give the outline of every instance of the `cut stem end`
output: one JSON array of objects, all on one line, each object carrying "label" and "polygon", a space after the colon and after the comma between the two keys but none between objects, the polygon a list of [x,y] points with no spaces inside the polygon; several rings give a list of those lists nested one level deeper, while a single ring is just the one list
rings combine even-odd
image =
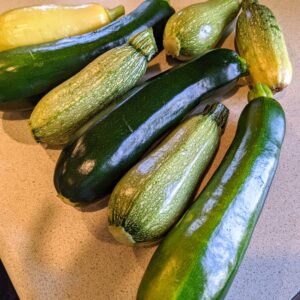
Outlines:
[{"label": "cut stem end", "polygon": [[229,111],[226,106],[220,103],[216,103],[211,105],[206,106],[205,110],[204,111],[204,115],[210,115],[210,116],[217,124],[221,129],[222,134],[226,126],[229,115]]},{"label": "cut stem end", "polygon": [[110,21],[113,21],[117,19],[125,14],[125,9],[123,5],[120,5],[112,9],[106,9],[107,13],[109,17]]},{"label": "cut stem end", "polygon": [[109,225],[109,227],[108,227],[110,232],[116,241],[117,241],[122,244],[129,246],[134,246],[135,244],[135,242],[131,235],[125,231],[123,227],[121,227],[113,225]]},{"label": "cut stem end", "polygon": [[171,56],[175,58],[178,58],[180,55],[181,48],[181,44],[179,40],[176,36],[170,36],[166,38],[164,38],[164,47],[166,51],[166,54]]}]

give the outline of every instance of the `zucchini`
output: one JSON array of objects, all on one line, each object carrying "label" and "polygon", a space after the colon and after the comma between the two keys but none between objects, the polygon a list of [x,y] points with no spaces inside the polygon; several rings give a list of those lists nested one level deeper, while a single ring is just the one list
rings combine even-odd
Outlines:
[{"label": "zucchini", "polygon": [[30,118],[30,126],[34,137],[36,141],[51,144],[63,144],[67,143],[74,133],[89,119],[106,106],[115,98],[123,94],[132,88],[145,74],[147,67],[147,63],[156,54],[157,49],[152,29],[150,28],[139,33],[131,38],[128,44],[112,49],[96,59],[74,76],[51,91],[45,96],[40,101],[34,109]]},{"label": "zucchini", "polygon": [[127,95],[105,116],[101,113],[92,120],[89,124],[92,128],[66,147],[62,152],[56,166],[54,182],[59,195],[75,205],[92,203],[100,199],[112,191],[113,187],[124,174],[135,164],[154,142],[175,125],[181,121],[183,117],[208,96],[222,88],[227,91],[235,85],[237,80],[246,72],[246,64],[234,51],[226,49],[216,49],[195,60],[177,67],[161,74],[137,87]]},{"label": "zucchini", "polygon": [[261,83],[266,84],[269,88],[275,92],[280,91],[291,83],[293,71],[285,41],[284,36],[278,23],[272,12],[268,7],[261,5],[255,0],[244,0],[242,4],[242,12],[238,18],[236,32],[236,45],[239,53],[247,62],[249,66],[249,72],[251,76],[251,84]]},{"label": "zucchini", "polygon": [[238,14],[240,7],[239,0],[209,0],[205,2],[191,5],[178,12],[171,17],[167,23],[164,33],[164,36],[163,40],[166,53],[180,60],[189,60],[202,54],[215,47],[222,37],[224,31],[228,25]]},{"label": "zucchini", "polygon": [[241,262],[262,209],[276,170],[285,133],[285,118],[283,109],[277,101],[271,98],[262,97],[256,92],[256,98],[247,105],[241,114],[236,135],[232,144],[220,166],[199,197],[165,239],[155,252],[145,273],[138,291],[137,300],[154,299],[158,300],[173,299],[224,299]]},{"label": "zucchini", "polygon": [[83,34],[87,32],[93,31],[104,26],[118,18],[124,14],[124,6],[119,6],[113,9],[107,9],[96,3],[88,3],[90,4],[72,5],[54,5],[56,4],[34,6],[19,8],[8,11],[0,15],[0,51],[6,50],[19,47],[49,42],[68,37]]},{"label": "zucchini", "polygon": [[183,213],[196,189],[200,178],[208,166],[215,154],[229,114],[228,108],[221,104],[215,104],[206,108],[203,114],[192,117],[180,125],[155,149],[125,175],[114,189],[109,202],[109,230],[117,241],[129,245],[141,245],[152,244],[160,240],[165,233],[169,230]]},{"label": "zucchini", "polygon": [[90,62],[101,54],[113,48],[123,45],[128,41],[130,37],[147,28],[153,27],[154,34],[159,47],[161,47],[164,27],[168,19],[174,11],[166,0],[145,0],[137,9],[128,15],[113,22],[97,31],[48,43],[18,48],[2,52],[0,52],[0,103],[30,97],[47,92],[79,71]]}]

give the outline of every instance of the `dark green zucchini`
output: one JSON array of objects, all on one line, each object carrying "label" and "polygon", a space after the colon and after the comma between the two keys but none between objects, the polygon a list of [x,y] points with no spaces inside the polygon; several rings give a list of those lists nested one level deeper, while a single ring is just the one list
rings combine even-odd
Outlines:
[{"label": "dark green zucchini", "polygon": [[224,299],[246,250],[256,223],[264,204],[276,170],[285,133],[285,118],[283,109],[276,100],[264,97],[257,98],[257,93],[255,99],[249,103],[241,114],[235,138],[222,163],[200,196],[157,249],[146,271],[139,288],[137,299],[144,300],[187,299],[191,300],[206,299]]},{"label": "dark green zucchini", "polygon": [[108,50],[126,43],[131,36],[143,30],[148,27],[153,27],[154,32],[158,45],[161,48],[164,27],[168,19],[174,12],[167,0],[145,0],[137,9],[130,14],[115,21],[97,31],[48,43],[18,48],[2,52],[0,52],[0,103],[20,99],[31,97],[38,94],[45,93],[60,83],[64,81],[76,73],[98,56]]},{"label": "dark green zucchini", "polygon": [[164,73],[145,83],[123,98],[123,102],[106,117],[101,114],[97,125],[97,116],[93,121],[95,126],[65,148],[60,157],[56,167],[54,180],[57,191],[60,195],[74,204],[87,204],[98,200],[110,192],[119,179],[132,167],[158,138],[177,123],[206,97],[211,96],[212,92],[219,90],[232,88],[238,79],[247,70],[244,62],[234,51],[226,49],[216,49],[203,56]]}]

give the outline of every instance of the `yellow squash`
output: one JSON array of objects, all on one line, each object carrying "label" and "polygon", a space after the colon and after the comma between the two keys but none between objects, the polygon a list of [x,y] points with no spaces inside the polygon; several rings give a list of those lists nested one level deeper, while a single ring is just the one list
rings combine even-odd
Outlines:
[{"label": "yellow squash", "polygon": [[0,51],[30,45],[38,44],[56,40],[93,31],[111,22],[124,14],[124,6],[119,6],[113,9],[107,9],[96,3],[76,5],[46,5],[27,7],[11,10],[0,15]]},{"label": "yellow squash", "polygon": [[279,91],[289,85],[292,79],[292,65],[288,53],[283,33],[272,12],[269,8],[263,5],[259,4],[257,0],[243,0],[242,5],[242,12],[239,17],[237,22],[236,39],[236,45],[240,56],[244,58],[249,66],[249,71],[251,78],[251,85],[258,83],[262,83],[268,86],[274,92]]}]

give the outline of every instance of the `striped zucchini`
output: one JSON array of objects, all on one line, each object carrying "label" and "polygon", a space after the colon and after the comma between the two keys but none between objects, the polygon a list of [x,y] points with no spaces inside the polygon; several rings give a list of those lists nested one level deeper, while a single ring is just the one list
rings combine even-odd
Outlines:
[{"label": "striped zucchini", "polygon": [[186,61],[198,56],[215,47],[221,38],[227,26],[237,15],[240,9],[240,5],[239,0],[209,0],[205,2],[191,5],[173,15],[168,21],[164,33],[163,43],[167,53],[168,54],[180,60]]},{"label": "striped zucchini", "polygon": [[228,108],[221,104],[215,104],[206,108],[203,114],[195,116],[181,124],[155,149],[125,175],[114,189],[109,202],[109,229],[116,240],[129,245],[151,244],[159,241],[174,224],[182,214],[189,203],[198,185],[200,178],[215,154],[229,114]]},{"label": "striped zucchini", "polygon": [[157,48],[152,29],[146,29],[129,40],[128,44],[111,50],[96,59],[77,74],[45,95],[34,109],[30,118],[30,126],[36,141],[51,144],[63,144],[68,142],[77,129],[109,103],[115,98],[123,94],[129,90],[142,78],[146,71],[147,67],[147,62],[157,53]]}]

